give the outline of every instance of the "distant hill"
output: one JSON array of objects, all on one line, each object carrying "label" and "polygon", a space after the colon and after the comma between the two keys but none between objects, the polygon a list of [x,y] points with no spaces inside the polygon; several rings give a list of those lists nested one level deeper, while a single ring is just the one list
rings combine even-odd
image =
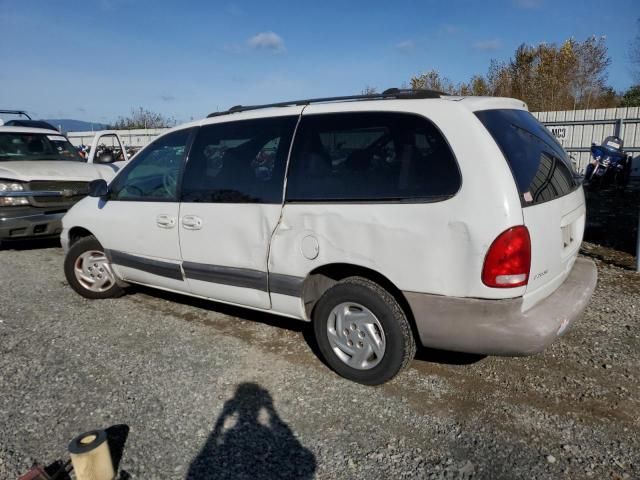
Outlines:
[{"label": "distant hill", "polygon": [[57,128],[65,132],[85,131],[100,130],[106,129],[108,125],[100,123],[83,121],[71,119],[46,119],[45,121],[50,123]]}]

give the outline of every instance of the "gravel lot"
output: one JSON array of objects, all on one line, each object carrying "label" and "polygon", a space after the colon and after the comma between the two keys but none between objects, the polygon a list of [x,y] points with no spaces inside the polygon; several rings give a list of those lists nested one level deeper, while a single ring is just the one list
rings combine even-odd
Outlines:
[{"label": "gravel lot", "polygon": [[313,354],[306,325],[275,317],[140,288],[117,300],[88,301],[73,293],[64,281],[61,249],[50,243],[23,245],[0,251],[0,479],[14,479],[35,461],[50,462],[65,455],[67,443],[80,432],[122,424],[130,428],[120,465],[122,478],[275,478],[413,478],[480,479],[584,478],[605,479],[640,478],[640,275],[598,259],[600,286],[585,315],[566,336],[542,354],[526,358],[481,358],[423,350],[407,371],[388,385],[373,388],[356,385],[337,377]]}]

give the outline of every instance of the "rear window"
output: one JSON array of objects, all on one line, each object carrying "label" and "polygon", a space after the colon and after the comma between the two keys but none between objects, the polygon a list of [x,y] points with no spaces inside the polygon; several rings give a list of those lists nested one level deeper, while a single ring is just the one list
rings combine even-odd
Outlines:
[{"label": "rear window", "polygon": [[437,201],[453,196],[460,188],[461,178],[454,155],[439,130],[427,119],[418,115],[390,112],[357,112],[310,115],[302,117],[293,149],[287,187],[287,200],[315,202],[322,201],[410,201]]},{"label": "rear window", "polygon": [[500,109],[475,112],[477,116],[490,133],[502,151],[510,167],[517,185],[523,207],[546,202],[565,195],[576,189],[579,184],[578,175],[574,170],[566,153],[548,130],[527,111],[519,110]]}]

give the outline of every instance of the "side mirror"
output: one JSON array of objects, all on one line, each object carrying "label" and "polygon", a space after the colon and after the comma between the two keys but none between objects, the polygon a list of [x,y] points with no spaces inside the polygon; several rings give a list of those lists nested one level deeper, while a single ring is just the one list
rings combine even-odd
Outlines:
[{"label": "side mirror", "polygon": [[88,186],[88,196],[93,197],[101,198],[107,196],[109,191],[107,183],[104,179],[97,179],[90,182]]}]

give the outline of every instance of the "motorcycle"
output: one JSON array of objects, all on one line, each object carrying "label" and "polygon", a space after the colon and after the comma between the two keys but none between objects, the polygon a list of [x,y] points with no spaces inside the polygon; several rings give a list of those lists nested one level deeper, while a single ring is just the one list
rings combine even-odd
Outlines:
[{"label": "motorcycle", "polygon": [[592,159],[585,171],[585,185],[595,188],[608,184],[612,184],[616,186],[626,186],[629,180],[631,167],[631,158],[623,149],[623,141],[620,137],[614,136],[607,136],[600,146],[593,142],[591,146],[591,153]]}]

